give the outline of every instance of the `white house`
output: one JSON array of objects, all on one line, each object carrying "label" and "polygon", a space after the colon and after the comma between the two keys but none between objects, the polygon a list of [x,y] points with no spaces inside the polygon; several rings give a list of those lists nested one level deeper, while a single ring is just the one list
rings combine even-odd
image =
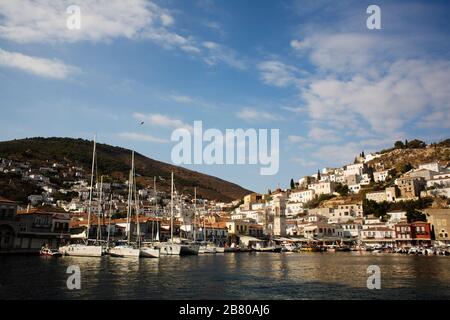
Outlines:
[{"label": "white house", "polygon": [[383,171],[378,171],[373,173],[374,177],[374,181],[377,182],[382,182],[386,181],[386,180],[390,175],[390,170],[385,170]]},{"label": "white house", "polygon": [[430,170],[436,172],[441,172],[442,170],[442,166],[437,162],[430,162],[432,163],[428,163],[420,164],[418,168],[419,169],[425,169]]},{"label": "white house", "polygon": [[334,193],[335,189],[335,183],[331,182],[319,182],[312,184],[308,185],[308,189],[313,190],[314,190],[314,193],[318,195],[325,194],[330,194]]},{"label": "white house", "polygon": [[391,212],[387,212],[387,214],[389,217],[388,223],[398,223],[402,221],[406,221],[407,220],[406,211],[389,211]]},{"label": "white house", "polygon": [[301,202],[288,202],[286,205],[286,213],[291,215],[295,215],[303,212],[303,203]]},{"label": "white house", "polygon": [[382,190],[384,191],[380,191],[370,192],[366,193],[366,199],[374,201],[378,203],[385,201],[387,201],[387,196],[386,191]]},{"label": "white house", "polygon": [[351,164],[347,165],[345,170],[344,173],[345,176],[356,174],[357,175],[361,175],[364,173],[365,165],[362,163],[358,163],[354,164]]},{"label": "white house", "polygon": [[291,192],[289,196],[289,201],[292,202],[298,202],[305,203],[314,199],[315,192],[311,189],[307,189],[305,190],[296,190]]},{"label": "white house", "polygon": [[348,185],[349,190],[350,192],[355,194],[359,193],[359,192],[361,189],[361,184],[354,184],[352,185]]},{"label": "white house", "polygon": [[384,226],[377,226],[375,227],[371,227],[360,231],[360,238],[362,242],[371,245],[376,245],[391,244],[395,243],[395,229]]}]

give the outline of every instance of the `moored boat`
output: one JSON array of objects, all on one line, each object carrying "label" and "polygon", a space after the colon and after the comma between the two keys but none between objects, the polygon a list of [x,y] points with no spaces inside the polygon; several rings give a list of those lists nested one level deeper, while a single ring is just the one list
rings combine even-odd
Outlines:
[{"label": "moored boat", "polygon": [[101,257],[104,253],[104,247],[101,245],[76,244],[75,244],[71,244],[59,247],[58,251],[63,255],[70,256],[75,256],[96,257]]},{"label": "moored boat", "polygon": [[45,246],[41,248],[40,253],[41,256],[53,256],[55,257],[62,256],[62,255],[58,250],[49,248]]},{"label": "moored boat", "polygon": [[140,255],[140,250],[132,246],[127,244],[122,244],[124,245],[120,245],[110,248],[109,250],[109,254],[113,257],[133,257],[138,258]]},{"label": "moored boat", "polygon": [[160,249],[155,246],[149,245],[145,245],[140,247],[140,255],[141,257],[154,258],[159,258],[160,254]]}]

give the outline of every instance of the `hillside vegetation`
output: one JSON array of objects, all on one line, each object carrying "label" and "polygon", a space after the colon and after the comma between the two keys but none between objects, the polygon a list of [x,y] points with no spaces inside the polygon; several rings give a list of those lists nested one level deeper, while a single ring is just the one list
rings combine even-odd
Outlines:
[{"label": "hillside vegetation", "polygon": [[[137,183],[142,186],[153,186],[153,177],[158,177],[157,184],[157,189],[168,191],[170,187],[170,172],[174,172],[176,188],[184,193],[193,194],[193,190],[196,186],[198,195],[208,199],[227,201],[238,199],[251,192],[233,183],[211,176],[151,159],[136,152],[135,156],[136,172],[138,176]],[[93,142],[88,140],[67,138],[43,138],[39,137],[0,142],[0,158],[6,158],[11,160],[30,163],[33,168],[45,167],[57,163],[67,166],[82,166],[86,174],[90,174]],[[119,182],[127,180],[131,161],[131,151],[127,149],[103,144],[97,144],[98,175],[108,175],[110,180]],[[2,182],[1,186],[7,185],[12,187],[21,183],[7,180]],[[27,186],[20,186],[21,189],[27,189]]]}]

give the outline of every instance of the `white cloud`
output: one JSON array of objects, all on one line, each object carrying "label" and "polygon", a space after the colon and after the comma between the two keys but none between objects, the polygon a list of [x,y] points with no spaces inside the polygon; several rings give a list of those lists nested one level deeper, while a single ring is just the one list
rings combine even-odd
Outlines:
[{"label": "white cloud", "polygon": [[186,104],[190,104],[194,102],[195,100],[195,99],[189,96],[183,95],[178,95],[174,94],[169,96],[169,99],[178,103]]},{"label": "white cloud", "polygon": [[247,68],[247,64],[241,59],[240,59],[235,51],[223,45],[217,43],[215,42],[207,41],[202,43],[203,47],[208,50],[208,54],[203,57],[203,59],[207,64],[212,66],[222,62],[234,68],[243,70]]},{"label": "white cloud", "polygon": [[331,130],[318,127],[314,127],[312,128],[311,128],[308,134],[308,137],[313,140],[318,141],[324,141],[333,142],[338,141],[340,140],[335,130]]},{"label": "white cloud", "polygon": [[33,74],[44,77],[58,79],[64,79],[75,73],[80,71],[76,68],[55,59],[48,59],[30,56],[22,54],[22,53],[6,51],[0,48],[0,65],[21,70]]},{"label": "white cloud", "polygon": [[275,113],[273,113],[262,110],[257,109],[257,108],[246,107],[237,112],[236,115],[237,117],[247,122],[262,122],[279,121],[283,121],[284,119],[283,117]]},{"label": "white cloud", "polygon": [[288,141],[292,143],[301,143],[307,141],[307,139],[305,137],[297,135],[289,135],[288,137]]},{"label": "white cloud", "polygon": [[133,117],[139,120],[140,121],[142,121],[146,124],[168,128],[176,129],[180,128],[184,128],[190,130],[188,131],[193,131],[193,127],[189,124],[185,123],[182,121],[178,119],[174,119],[169,117],[169,116],[161,114],[151,114],[133,113]]},{"label": "white cloud", "polygon": [[[221,44],[206,41],[202,42],[191,35],[181,35],[175,29],[176,20],[170,11],[157,5],[153,1],[141,0],[99,0],[95,1],[85,0],[63,0],[59,1],[41,0],[16,0],[14,1],[0,1],[0,38],[20,43],[73,43],[81,41],[98,42],[106,42],[121,38],[133,40],[151,41],[166,49],[172,49],[176,48],[200,59],[209,65],[224,63],[234,68],[245,69],[246,65],[239,57],[235,51]],[[80,7],[81,13],[81,28],[77,30],[70,30],[67,26],[67,19],[71,16],[65,11],[69,5],[76,5]]]},{"label": "white cloud", "polygon": [[[39,42],[72,42],[85,40],[90,41],[102,41],[120,37],[133,39],[153,31],[158,34],[158,28],[163,28],[172,24],[174,20],[168,12],[150,1],[140,0],[130,0],[126,1],[116,0],[100,0],[96,1],[82,0],[65,0],[59,1],[37,0],[18,0],[14,1],[0,1],[0,13],[2,17],[0,25],[0,37],[20,43]],[[65,11],[69,5],[78,5],[81,10],[81,30],[69,30],[65,24],[69,15]]]},{"label": "white cloud", "polygon": [[166,143],[169,141],[168,140],[152,136],[152,135],[143,134],[139,133],[131,132],[122,132],[117,134],[118,137],[125,140],[130,140],[134,141],[147,142],[162,143]]},{"label": "white cloud", "polygon": [[304,158],[299,157],[295,157],[291,159],[291,162],[294,162],[299,164],[303,167],[315,167],[319,164],[317,162],[313,160],[309,160]]},{"label": "white cloud", "polygon": [[416,120],[419,116],[424,115],[430,119],[430,115],[450,111],[450,92],[447,85],[450,81],[450,61],[411,61],[397,61],[388,68],[386,74],[373,80],[357,75],[348,80],[341,80],[334,78],[312,81],[308,89],[304,91],[303,97],[307,104],[310,116],[315,120],[330,121],[338,121],[344,129],[347,122],[360,120],[360,127],[365,127],[380,134],[387,134],[397,132],[408,122]]},{"label": "white cloud", "polygon": [[265,61],[259,64],[258,68],[260,72],[262,81],[267,84],[273,85],[279,87],[284,87],[290,85],[296,85],[299,81],[296,74],[299,70],[295,67],[287,65],[279,61],[271,60],[269,61]]}]

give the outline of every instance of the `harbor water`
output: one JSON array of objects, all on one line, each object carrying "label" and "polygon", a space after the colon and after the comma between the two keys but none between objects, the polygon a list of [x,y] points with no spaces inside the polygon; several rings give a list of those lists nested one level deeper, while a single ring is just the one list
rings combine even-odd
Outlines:
[{"label": "harbor water", "polygon": [[[191,256],[165,256],[155,259],[114,258],[106,256],[101,258],[74,257],[4,256],[0,257],[0,299],[222,299],[226,300],[239,299],[418,299],[450,299],[450,257],[440,256],[422,256],[349,252],[335,253],[256,253],[252,252]],[[79,266],[81,274],[81,289],[69,290],[66,283],[69,276],[67,268],[74,265]],[[374,265],[380,268],[381,289],[367,289],[368,277],[367,268]]]}]

